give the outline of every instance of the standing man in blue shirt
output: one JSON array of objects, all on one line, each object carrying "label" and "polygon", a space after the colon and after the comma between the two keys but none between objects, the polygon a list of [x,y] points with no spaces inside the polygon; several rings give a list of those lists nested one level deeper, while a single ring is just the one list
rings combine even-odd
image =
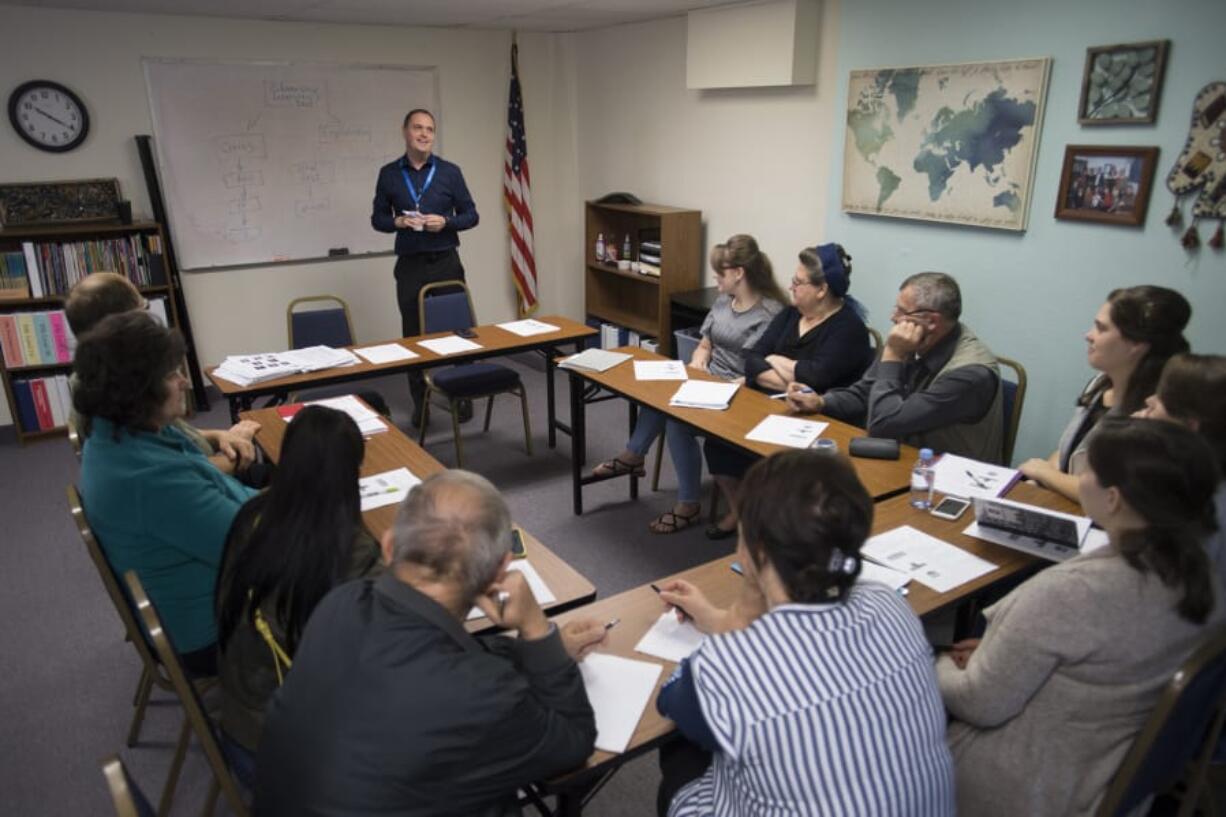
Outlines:
[{"label": "standing man in blue shirt", "polygon": [[[466,274],[458,256],[459,232],[477,226],[479,217],[459,166],[433,155],[435,119],[428,110],[414,109],[404,119],[403,130],[406,146],[406,154],[380,169],[374,198],[371,220],[373,228],[381,232],[396,234],[395,247],[397,258],[395,273],[397,298],[402,319],[403,336],[420,335],[418,299],[421,288],[430,283],[448,280],[464,280]],[[410,390],[414,404],[413,425],[420,426],[425,388],[423,375],[417,369],[409,373]]]}]

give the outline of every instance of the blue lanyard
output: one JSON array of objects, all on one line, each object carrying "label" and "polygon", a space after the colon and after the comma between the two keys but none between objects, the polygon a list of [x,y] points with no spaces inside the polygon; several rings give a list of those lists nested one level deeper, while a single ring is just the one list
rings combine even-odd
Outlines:
[{"label": "blue lanyard", "polygon": [[415,210],[419,210],[419,206],[421,199],[425,194],[429,188],[433,180],[438,165],[432,156],[430,162],[430,169],[419,195],[410,178],[407,168],[407,161],[401,165],[402,174],[410,196],[412,198]]}]

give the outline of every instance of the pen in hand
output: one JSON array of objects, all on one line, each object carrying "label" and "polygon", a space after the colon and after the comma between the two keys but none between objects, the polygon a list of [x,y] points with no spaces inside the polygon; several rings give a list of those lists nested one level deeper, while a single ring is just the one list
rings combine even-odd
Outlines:
[{"label": "pen in hand", "polygon": [[501,620],[504,618],[506,602],[510,599],[510,594],[505,591],[499,591],[496,598],[499,606],[499,619]]},{"label": "pen in hand", "polygon": [[[670,605],[679,613],[683,622],[691,620],[689,614],[681,607],[674,605]],[[649,587],[659,595],[663,592],[660,587],[654,583],[650,583]]]}]

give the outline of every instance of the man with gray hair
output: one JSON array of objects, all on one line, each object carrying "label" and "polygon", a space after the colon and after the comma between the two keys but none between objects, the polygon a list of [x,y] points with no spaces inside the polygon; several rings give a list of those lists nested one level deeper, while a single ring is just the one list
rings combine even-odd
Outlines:
[{"label": "man with gray hair", "polygon": [[[594,717],[576,661],[603,641],[606,629],[597,621],[572,622],[559,630],[542,612],[521,572],[510,570],[511,523],[508,508],[496,489],[482,476],[456,469],[433,474],[410,492],[381,543],[388,569],[381,577],[350,582],[329,593],[313,612],[284,683],[270,705],[258,755],[254,810],[257,815],[515,815],[517,788],[579,766],[592,752],[596,733]],[[518,637],[473,638],[462,625],[474,603],[495,623],[518,632]]]},{"label": "man with gray hair", "polygon": [[915,446],[932,448],[937,453],[949,452],[993,463],[1001,462],[1004,433],[1000,374],[995,355],[961,320],[961,289],[953,277],[941,272],[923,272],[910,276],[902,283],[891,317],[893,326],[876,361],[856,384],[820,394],[804,393],[800,384],[791,384],[787,393],[788,405],[798,411],[815,411],[866,428],[871,436],[894,438]]}]

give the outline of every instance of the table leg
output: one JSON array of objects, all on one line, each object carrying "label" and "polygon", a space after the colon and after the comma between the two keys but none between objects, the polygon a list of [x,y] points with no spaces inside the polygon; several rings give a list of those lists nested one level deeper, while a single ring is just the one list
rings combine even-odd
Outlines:
[{"label": "table leg", "polygon": [[578,375],[568,372],[568,380],[571,414],[571,450],[573,493],[573,510],[575,515],[582,515],[582,468],[585,462],[586,450],[585,407],[583,383]]},{"label": "table leg", "polygon": [[551,347],[545,350],[547,405],[547,442],[550,449],[556,448],[556,437],[555,378],[556,367],[554,360],[557,354],[557,350]]},{"label": "table leg", "polygon": [[[627,401],[628,407],[629,435],[633,435],[637,423],[638,413],[638,408],[636,403],[632,400]],[[638,498],[638,478],[635,472],[631,471],[629,476],[630,498],[633,500]]]}]

